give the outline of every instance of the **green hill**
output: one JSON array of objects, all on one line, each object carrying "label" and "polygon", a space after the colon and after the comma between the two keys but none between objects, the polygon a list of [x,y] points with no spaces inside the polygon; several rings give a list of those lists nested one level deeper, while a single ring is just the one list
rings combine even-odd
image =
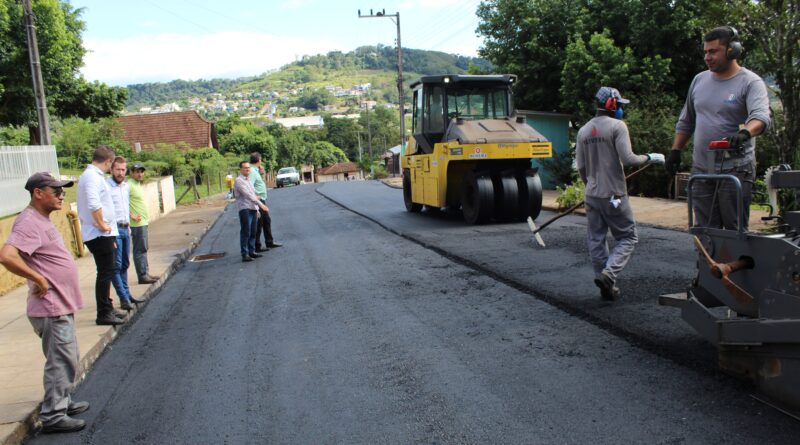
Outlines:
[{"label": "green hill", "polygon": [[[126,109],[133,112],[145,106],[152,107],[175,102],[188,108],[188,99],[195,97],[210,100],[213,94],[228,96],[238,93],[245,93],[260,99],[260,92],[275,92],[281,94],[289,90],[314,90],[332,86],[346,88],[367,83],[371,84],[370,98],[383,102],[397,102],[396,75],[396,50],[392,47],[380,45],[360,47],[350,52],[333,51],[326,54],[306,56],[275,71],[258,76],[235,79],[220,79],[189,81],[179,80],[163,83],[134,84],[128,86],[129,97]],[[482,59],[438,52],[403,48],[404,76],[407,83],[420,75],[463,73],[472,65],[483,72],[491,69],[490,63]],[[263,102],[254,101],[254,105],[260,106]]]}]

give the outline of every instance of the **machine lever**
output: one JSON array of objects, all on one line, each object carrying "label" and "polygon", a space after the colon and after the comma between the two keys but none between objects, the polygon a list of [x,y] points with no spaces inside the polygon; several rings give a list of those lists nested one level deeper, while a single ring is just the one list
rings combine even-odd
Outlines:
[{"label": "machine lever", "polygon": [[745,257],[729,263],[717,263],[708,253],[697,236],[693,236],[695,244],[699,251],[705,259],[711,270],[711,274],[716,278],[721,280],[724,287],[742,304],[751,304],[755,298],[734,282],[729,278],[729,274],[742,270],[754,268],[754,262],[752,258]]}]

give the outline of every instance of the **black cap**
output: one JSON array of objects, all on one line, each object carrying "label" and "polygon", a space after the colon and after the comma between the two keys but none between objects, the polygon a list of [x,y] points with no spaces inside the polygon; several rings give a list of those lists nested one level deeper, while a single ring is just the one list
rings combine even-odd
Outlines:
[{"label": "black cap", "polygon": [[27,181],[25,186],[25,190],[32,191],[37,188],[50,187],[54,188],[65,187],[71,187],[74,185],[74,181],[62,181],[58,180],[49,173],[47,172],[39,172],[32,175]]},{"label": "black cap", "polygon": [[139,163],[135,163],[132,167],[132,171],[141,170],[146,170],[145,166],[143,164]]}]

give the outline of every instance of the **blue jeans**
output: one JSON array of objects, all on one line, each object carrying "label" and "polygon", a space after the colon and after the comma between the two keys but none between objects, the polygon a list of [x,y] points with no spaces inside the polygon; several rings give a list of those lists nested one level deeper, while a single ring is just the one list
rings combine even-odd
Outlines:
[{"label": "blue jeans", "polygon": [[130,303],[130,299],[131,295],[128,284],[128,270],[130,263],[129,259],[130,249],[130,244],[129,227],[118,227],[120,233],[116,238],[116,242],[117,246],[115,258],[115,270],[112,279],[113,286],[121,302],[126,302]]},{"label": "blue jeans", "polygon": [[239,211],[240,227],[240,239],[241,253],[242,257],[252,255],[256,253],[256,238],[258,218],[257,217],[257,210],[244,209]]}]

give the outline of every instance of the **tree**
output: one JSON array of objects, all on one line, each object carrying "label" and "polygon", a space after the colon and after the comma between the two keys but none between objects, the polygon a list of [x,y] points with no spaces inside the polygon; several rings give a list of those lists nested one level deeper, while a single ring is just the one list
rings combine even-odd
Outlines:
[{"label": "tree", "polygon": [[53,131],[54,135],[53,139],[58,151],[59,156],[64,166],[78,168],[90,163],[94,149],[100,145],[106,145],[113,149],[117,155],[129,157],[131,153],[131,147],[123,138],[123,131],[119,122],[112,118],[103,118],[93,122],[87,119],[76,117],[71,117],[54,123]]},{"label": "tree", "polygon": [[587,43],[578,33],[567,47],[562,74],[560,93],[562,107],[566,110],[570,110],[576,118],[579,125],[591,118],[595,109],[593,97],[598,88],[605,85],[613,86],[624,92],[626,96],[643,96],[660,93],[665,90],[669,79],[669,60],[662,59],[660,56],[640,58],[635,57],[631,48],[616,46],[607,29],[603,33],[594,33]]},{"label": "tree", "polygon": [[[114,115],[122,109],[127,97],[124,89],[85,81],[79,74],[86,50],[82,45],[81,34],[85,26],[84,22],[80,19],[81,9],[73,9],[68,2],[57,0],[35,0],[32,6],[37,26],[36,30],[40,56],[42,76],[49,109],[54,116],[63,117],[75,116],[85,118],[96,118]],[[22,4],[15,0],[0,0],[0,91],[0,125],[14,125],[30,127],[32,139],[37,135],[34,128],[38,126],[24,23]]]},{"label": "tree", "polygon": [[240,155],[244,158],[252,152],[257,152],[261,153],[265,168],[270,169],[274,167],[277,151],[277,147],[275,139],[269,132],[249,122],[242,122],[233,126],[224,136],[220,136],[220,149],[224,154],[233,153]]},{"label": "tree", "polygon": [[317,167],[326,167],[341,162],[347,162],[348,158],[343,151],[329,142],[325,141],[319,141],[310,145],[305,155],[304,163],[316,166]]},{"label": "tree", "polygon": [[292,131],[279,138],[277,142],[278,150],[277,159],[279,166],[293,166],[298,167],[302,164],[306,150],[306,145],[299,133]]},{"label": "tree", "polygon": [[765,0],[763,1],[738,1],[734,6],[744,12],[743,34],[747,36],[746,41],[752,43],[752,56],[746,59],[760,75],[775,80],[772,89],[780,103],[780,110],[773,110],[774,123],[767,135],[777,146],[780,163],[788,163],[796,166],[798,161],[797,150],[800,145],[800,0]]},{"label": "tree", "polygon": [[297,101],[297,105],[306,109],[315,111],[320,109],[325,105],[331,104],[334,100],[333,95],[328,91],[324,89],[305,89]]},{"label": "tree", "polygon": [[363,150],[369,151],[369,134],[371,134],[371,141],[372,153],[369,155],[377,155],[399,143],[400,139],[399,126],[399,115],[394,111],[385,107],[376,107],[372,110],[362,112],[359,121],[360,126],[369,133],[362,136],[362,147],[368,147]]},{"label": "tree", "polygon": [[362,129],[356,120],[345,118],[334,118],[329,115],[324,117],[324,133],[321,138],[342,149],[349,159],[358,159],[358,134]]},{"label": "tree", "polygon": [[581,38],[586,44],[594,34],[604,34],[621,49],[629,48],[635,60],[655,59],[659,56],[662,61],[669,60],[669,77],[662,79],[666,88],[661,94],[674,94],[684,97],[693,76],[703,69],[699,41],[705,27],[704,11],[719,11],[718,2],[711,0],[611,0],[600,2],[589,0],[487,0],[480,4],[477,13],[481,21],[478,30],[486,39],[479,53],[497,66],[497,71],[513,73],[519,76],[515,91],[518,105],[523,108],[547,111],[557,110],[570,113],[576,110],[562,108],[563,104],[555,92],[560,90],[565,80],[562,75],[568,46]]}]

